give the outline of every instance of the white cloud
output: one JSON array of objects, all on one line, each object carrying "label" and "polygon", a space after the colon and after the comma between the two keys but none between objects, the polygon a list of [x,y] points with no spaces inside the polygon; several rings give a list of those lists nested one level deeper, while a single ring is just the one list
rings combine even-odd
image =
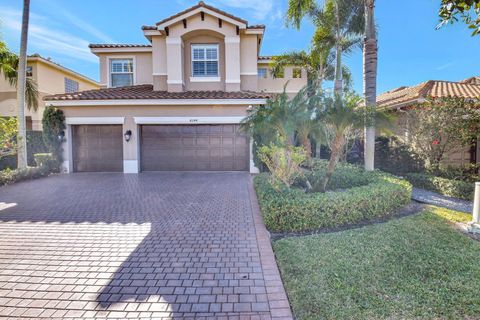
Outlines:
[{"label": "white cloud", "polygon": [[451,68],[452,67],[455,65],[455,62],[451,61],[453,62],[451,62],[441,65],[436,68],[437,71],[440,71]]},{"label": "white cloud", "polygon": [[[73,34],[50,27],[47,24],[49,20],[47,17],[32,13],[30,17],[29,30],[29,47],[35,50],[45,50],[48,54],[53,53],[75,58],[90,62],[95,62],[98,60],[90,51],[88,47],[89,41],[73,35]],[[16,10],[6,7],[0,7],[2,27],[10,32],[18,34],[18,38],[20,37],[21,27],[21,11]]]}]

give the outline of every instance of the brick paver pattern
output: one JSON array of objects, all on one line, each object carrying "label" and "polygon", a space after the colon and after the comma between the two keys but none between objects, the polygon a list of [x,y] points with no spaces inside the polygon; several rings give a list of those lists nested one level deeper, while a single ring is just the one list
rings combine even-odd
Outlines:
[{"label": "brick paver pattern", "polygon": [[20,183],[0,188],[0,316],[13,318],[142,319],[212,318],[217,319],[287,319],[292,317],[274,260],[267,234],[255,207],[250,178],[247,173],[191,173],[169,172],[132,175],[102,173],[61,175]]}]

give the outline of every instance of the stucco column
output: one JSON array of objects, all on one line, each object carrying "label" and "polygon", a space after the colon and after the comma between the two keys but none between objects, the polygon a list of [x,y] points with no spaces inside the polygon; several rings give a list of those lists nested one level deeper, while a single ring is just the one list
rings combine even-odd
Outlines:
[{"label": "stucco column", "polygon": [[73,172],[73,145],[72,147],[73,142],[72,127],[70,124],[67,124],[66,127],[64,140],[62,144],[62,153],[63,161],[61,169],[63,173],[69,173]]},{"label": "stucco column", "polygon": [[225,89],[227,92],[240,91],[240,86],[241,82],[240,73],[241,68],[240,63],[240,36],[234,36],[232,37],[225,37]]},{"label": "stucco column", "polygon": [[167,90],[167,55],[166,38],[162,36],[153,36],[152,39],[153,52],[152,53],[152,60],[153,74],[152,72],[153,80],[154,90],[162,91]]},{"label": "stucco column", "polygon": [[139,132],[138,127],[135,122],[133,117],[126,117],[123,126],[123,134],[130,130],[132,134],[130,139],[131,140],[127,142],[123,136],[123,161],[124,173],[139,173],[139,167]]},{"label": "stucco column", "polygon": [[253,146],[253,138],[250,138],[249,148],[250,150],[250,173],[254,174],[258,174],[260,172],[258,168],[255,165],[254,161]]},{"label": "stucco column", "polygon": [[183,85],[184,81],[183,76],[182,53],[182,39],[179,37],[167,37],[166,40],[167,66],[167,90],[170,92],[179,92],[183,91]]}]

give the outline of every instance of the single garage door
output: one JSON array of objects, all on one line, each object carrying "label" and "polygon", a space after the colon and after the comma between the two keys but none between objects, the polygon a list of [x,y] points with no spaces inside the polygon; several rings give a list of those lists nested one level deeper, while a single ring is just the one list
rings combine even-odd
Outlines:
[{"label": "single garage door", "polygon": [[224,125],[142,125],[141,130],[141,167],[143,171],[166,171],[170,170],[187,171],[247,171],[249,167],[249,137],[241,131],[239,125],[226,124]]},{"label": "single garage door", "polygon": [[73,167],[76,172],[123,172],[123,134],[121,125],[78,125],[72,126],[73,142]]}]

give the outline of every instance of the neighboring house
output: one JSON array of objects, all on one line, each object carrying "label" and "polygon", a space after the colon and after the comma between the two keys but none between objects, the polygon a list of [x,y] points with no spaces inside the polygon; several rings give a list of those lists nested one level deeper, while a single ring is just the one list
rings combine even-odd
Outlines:
[{"label": "neighboring house", "polygon": [[104,88],[72,94],[53,95],[45,98],[46,102],[61,108],[65,112],[67,126],[64,165],[66,171],[122,171],[126,173],[136,173],[140,171],[186,170],[232,170],[257,172],[252,159],[251,142],[247,134],[241,130],[240,123],[253,107],[265,104],[269,94],[281,92],[288,81],[287,91],[293,94],[307,83],[305,72],[286,68],[283,78],[273,79],[268,68],[269,59],[259,57],[265,29],[264,25],[249,25],[247,21],[200,2],[195,6],[160,21],[154,26],[142,26],[143,33],[150,43],[146,45],[108,44],[90,45],[91,51],[100,59],[100,81]]},{"label": "neighboring house", "polygon": [[[377,107],[380,108],[400,111],[426,101],[427,97],[434,97],[439,98],[452,96],[475,99],[480,97],[480,77],[472,77],[465,80],[457,82],[446,81],[430,80],[415,86],[409,87],[402,87],[383,93],[377,97]],[[464,165],[470,163],[480,163],[480,143],[478,142],[470,148],[466,148],[458,152],[447,155],[444,164],[451,165]],[[408,140],[408,132],[399,132],[399,134],[404,140]],[[399,121],[403,121],[402,112],[399,115]]]},{"label": "neighboring house", "polygon": [[[101,88],[97,82],[52,61],[37,54],[35,54],[27,57],[27,77],[31,78],[36,82],[39,93],[38,106],[39,107],[37,111],[27,109],[26,114],[27,130],[42,130],[42,118],[45,105],[43,101],[43,97],[49,95],[63,93],[70,93],[80,91]],[[2,75],[0,75],[0,117],[11,116],[16,116],[17,101],[16,98],[16,88],[8,83]]]}]

